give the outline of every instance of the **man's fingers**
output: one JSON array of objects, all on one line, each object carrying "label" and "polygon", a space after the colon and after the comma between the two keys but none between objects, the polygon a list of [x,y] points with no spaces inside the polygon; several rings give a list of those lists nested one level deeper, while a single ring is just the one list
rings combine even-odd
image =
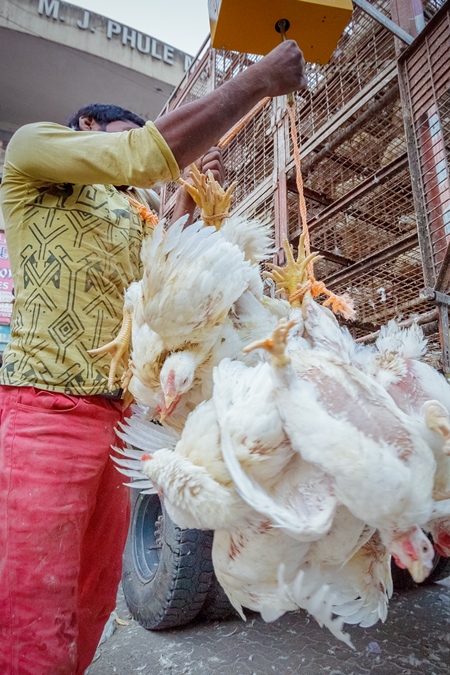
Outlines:
[{"label": "man's fingers", "polygon": [[210,160],[214,160],[221,161],[222,158],[222,154],[220,148],[213,146],[204,154],[203,159],[204,160],[208,161]]},{"label": "man's fingers", "polygon": [[222,154],[219,148],[213,147],[201,158],[201,171],[206,174],[208,170],[211,171],[216,181],[223,185],[225,177],[225,172],[223,162]]},{"label": "man's fingers", "polygon": [[267,91],[269,96],[276,96],[286,94],[294,91],[303,90],[307,87],[307,80],[305,72],[305,62],[303,54],[294,40],[287,40],[281,43],[259,62],[255,64],[255,68],[261,71],[267,83]]}]

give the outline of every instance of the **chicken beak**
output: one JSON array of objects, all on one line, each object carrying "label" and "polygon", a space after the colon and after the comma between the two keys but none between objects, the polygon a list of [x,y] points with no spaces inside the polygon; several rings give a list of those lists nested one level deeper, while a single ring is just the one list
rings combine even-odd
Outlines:
[{"label": "chicken beak", "polygon": [[407,568],[411,576],[416,583],[420,583],[424,581],[430,574],[431,570],[427,567],[420,561],[416,560]]},{"label": "chicken beak", "polygon": [[178,394],[172,395],[164,395],[164,407],[161,413],[161,420],[165,419],[171,415],[175,409],[180,399],[180,394],[176,393]]},{"label": "chicken beak", "polygon": [[177,402],[178,396],[176,395],[165,395],[164,398],[164,404],[167,411],[170,410],[170,409],[173,404],[173,403]]}]

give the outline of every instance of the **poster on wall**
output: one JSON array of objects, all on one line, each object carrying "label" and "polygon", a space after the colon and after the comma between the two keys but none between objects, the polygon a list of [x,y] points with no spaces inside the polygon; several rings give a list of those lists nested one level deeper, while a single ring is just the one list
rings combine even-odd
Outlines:
[{"label": "poster on wall", "polygon": [[13,284],[5,235],[4,232],[0,232],[0,351],[2,351],[9,338],[9,326],[11,318],[14,299],[13,290]]}]

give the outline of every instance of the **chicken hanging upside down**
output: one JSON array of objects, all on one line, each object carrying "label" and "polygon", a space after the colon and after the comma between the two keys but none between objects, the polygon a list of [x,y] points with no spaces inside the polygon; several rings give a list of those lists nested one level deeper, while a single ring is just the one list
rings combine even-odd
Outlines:
[{"label": "chicken hanging upside down", "polygon": [[[130,285],[125,294],[123,325],[118,335],[111,343],[89,353],[96,355],[111,354],[112,360],[109,379],[110,390],[116,386],[118,367],[125,369],[121,385],[129,390],[136,400],[150,407],[161,420],[181,430],[187,415],[200,402],[211,395],[212,369],[224,357],[238,358],[249,335],[260,335],[261,326],[270,329],[276,320],[263,301],[263,285],[259,272],[259,263],[273,251],[273,244],[268,224],[239,217],[227,218],[233,186],[225,191],[215,180],[211,173],[204,177],[192,166],[194,186],[187,186],[202,208],[202,216],[208,223],[213,217],[214,227],[206,227],[202,219],[186,229],[182,218],[165,232],[163,222],[143,242],[141,254],[144,271],[142,281]],[[251,304],[258,315],[256,322],[255,317],[243,318]]]},{"label": "chicken hanging upside down", "polygon": [[[383,456],[383,447],[369,442],[365,473],[358,468],[354,479],[365,480],[364,490],[352,490],[353,456],[346,458],[346,442],[334,438],[322,418],[316,419],[310,406],[321,408],[316,397],[297,408],[297,417],[304,416],[300,450],[292,441],[293,430],[286,417],[289,407],[271,373],[274,368],[289,369],[290,360],[285,351],[289,324],[283,322],[267,342],[275,362],[250,368],[241,363],[224,360],[216,370],[213,400],[201,404],[189,417],[181,438],[174,450],[161,450],[145,456],[142,470],[162,495],[171,517],[183,527],[202,527],[215,530],[213,557],[216,573],[236,609],[242,613],[242,606],[258,610],[269,621],[299,606],[305,608],[340,639],[349,640],[342,632],[342,620],[367,626],[386,617],[387,605],[392,589],[389,564],[389,552],[421,581],[432,566],[433,547],[418,526],[406,526],[402,512],[395,510],[407,493],[405,482],[411,481],[412,469],[403,476],[404,490],[397,503],[395,490],[390,493],[396,479],[393,473],[390,486],[385,486],[386,476],[369,475],[369,452]],[[366,523],[360,517],[361,501],[368,486],[377,500],[369,499],[363,515],[374,523]],[[391,498],[385,520],[380,510],[386,496]],[[124,435],[135,447],[139,442],[131,430]],[[310,382],[299,382],[310,395]],[[236,469],[236,464],[245,468],[244,479]],[[432,468],[434,459],[422,448]],[[371,546],[368,542],[375,535],[377,523],[380,529]],[[393,448],[390,468],[397,457]],[[357,436],[351,426],[344,431]],[[413,521],[412,504],[408,524]],[[338,469],[330,469],[330,460]],[[398,532],[392,525],[399,522]],[[428,493],[433,488],[429,480]]]},{"label": "chicken hanging upside down", "polygon": [[[319,255],[307,254],[301,237],[297,259],[285,240],[286,267],[274,266],[267,274],[289,301],[265,301],[259,264],[273,250],[268,225],[229,217],[219,229],[198,223],[183,230],[183,222],[174,223],[165,236],[161,224],[143,245],[144,278],[127,291],[133,345],[130,390],[148,410],[136,410],[118,435],[136,449],[120,451],[119,468],[141,488],[157,490],[170,516],[180,527],[214,529],[213,559],[216,575],[241,617],[245,607],[259,611],[267,621],[303,607],[342,641],[352,644],[342,629],[344,623],[368,626],[385,619],[392,590],[390,556],[420,583],[431,570],[435,550],[423,530],[431,532],[441,550],[447,550],[450,507],[445,498],[450,486],[450,459],[447,453],[450,404],[446,382],[426,378],[401,350],[394,356],[361,349],[335,319],[332,312],[351,317],[354,311],[349,297],[335,295],[314,278],[313,266]],[[195,173],[192,193],[212,194],[207,180]],[[216,219],[228,197],[209,209],[208,217]],[[177,432],[157,427],[150,419],[154,415]],[[325,294],[324,307],[315,301]]]}]

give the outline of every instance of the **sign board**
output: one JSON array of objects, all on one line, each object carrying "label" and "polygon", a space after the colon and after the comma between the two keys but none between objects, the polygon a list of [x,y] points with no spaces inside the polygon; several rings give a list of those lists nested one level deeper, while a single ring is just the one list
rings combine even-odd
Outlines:
[{"label": "sign board", "polygon": [[5,233],[0,231],[0,324],[9,325],[11,318],[14,299],[13,290],[13,282],[11,273]]},{"label": "sign board", "polygon": [[[188,69],[193,61],[193,57],[173,47],[137,30],[110,19],[104,18],[106,25],[98,25],[98,15],[89,11],[58,0],[38,0],[37,9],[39,15],[52,21],[68,25],[73,21],[79,30],[95,33],[100,32],[105,34],[107,39],[121,41],[124,46],[148,56],[154,60],[162,61],[166,64],[173,66],[176,59],[183,61],[184,71]],[[79,18],[74,17],[70,9],[76,9]]]}]

